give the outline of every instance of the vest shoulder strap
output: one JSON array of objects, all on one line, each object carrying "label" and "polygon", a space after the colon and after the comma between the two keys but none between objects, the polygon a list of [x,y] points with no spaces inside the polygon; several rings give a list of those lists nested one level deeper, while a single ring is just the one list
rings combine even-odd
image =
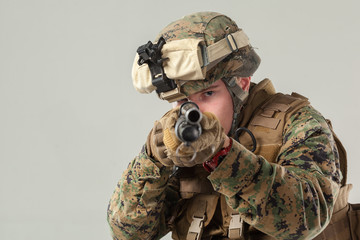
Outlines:
[{"label": "vest shoulder strap", "polygon": [[[278,93],[273,95],[255,111],[247,127],[253,134],[256,138],[257,144],[254,154],[261,155],[270,162],[275,162],[279,150],[282,144],[283,133],[287,120],[297,111],[301,108],[309,105],[308,99],[296,93],[292,93],[292,95]],[[243,131],[238,140],[238,141],[248,149],[252,149],[253,142],[250,136]]]}]

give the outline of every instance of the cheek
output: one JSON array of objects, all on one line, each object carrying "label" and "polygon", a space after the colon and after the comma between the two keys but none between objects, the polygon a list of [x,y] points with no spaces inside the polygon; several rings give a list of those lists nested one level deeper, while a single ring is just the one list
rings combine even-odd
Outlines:
[{"label": "cheek", "polygon": [[233,109],[231,97],[227,97],[229,98],[223,98],[224,101],[219,102],[213,112],[216,115],[225,131],[227,133],[229,132],[232,124],[233,113]]},{"label": "cheek", "polygon": [[221,124],[227,134],[229,132],[231,127],[233,114],[233,110],[232,105],[228,106],[228,105],[220,109],[220,114],[218,116],[219,119]]}]

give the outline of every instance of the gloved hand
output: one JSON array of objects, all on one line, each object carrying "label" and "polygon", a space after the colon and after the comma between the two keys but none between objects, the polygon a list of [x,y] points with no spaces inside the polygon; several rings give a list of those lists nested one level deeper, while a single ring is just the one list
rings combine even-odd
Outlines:
[{"label": "gloved hand", "polygon": [[[181,167],[191,167],[195,165],[200,164],[208,160],[222,148],[226,135],[215,115],[209,112],[205,112],[200,123],[202,130],[201,136],[195,141],[191,143],[191,146],[187,146],[176,137],[175,130],[175,124],[179,116],[179,108],[175,108],[166,113],[159,121],[156,121],[153,128],[148,136],[147,145],[148,150],[153,157],[166,166],[170,166],[175,165]],[[192,159],[195,153],[194,150],[196,151],[196,155],[194,159]],[[179,146],[180,146],[178,153],[176,153]]]}]

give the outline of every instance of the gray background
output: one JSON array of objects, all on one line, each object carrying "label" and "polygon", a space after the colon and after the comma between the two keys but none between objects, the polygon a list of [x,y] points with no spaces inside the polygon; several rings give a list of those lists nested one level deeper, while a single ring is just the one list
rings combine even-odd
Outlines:
[{"label": "gray background", "polygon": [[141,95],[134,90],[131,80],[131,68],[137,47],[154,38],[159,30],[172,21],[192,12],[208,10],[222,12],[233,18],[247,33],[262,59],[262,64],[253,79],[256,83],[267,76],[272,79],[278,91],[289,93],[295,91],[309,97],[313,105],[333,122],[334,128],[348,150],[349,162],[349,182],[356,184],[350,196],[351,202],[360,202],[360,173],[360,149],[358,140],[360,116],[359,77],[360,55],[360,33],[359,1],[344,0],[340,1],[307,1],[273,0],[171,1],[59,0],[0,0],[0,223],[0,239],[111,239],[105,217],[108,201],[117,182],[128,163],[138,152],[153,124],[169,108],[169,104],[161,101],[154,95]]}]

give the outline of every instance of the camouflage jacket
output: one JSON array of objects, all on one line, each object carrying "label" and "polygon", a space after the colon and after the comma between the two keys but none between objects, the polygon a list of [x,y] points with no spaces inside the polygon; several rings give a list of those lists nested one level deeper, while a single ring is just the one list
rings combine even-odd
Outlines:
[{"label": "camouflage jacket", "polygon": [[[331,131],[322,115],[310,106],[305,106],[290,117],[284,129],[281,151],[277,156],[276,163],[272,163],[263,157],[254,154],[241,144],[235,141],[230,151],[220,164],[208,177],[215,190],[225,196],[227,203],[231,208],[240,213],[242,219],[255,228],[277,239],[311,239],[325,227],[330,219],[334,203],[340,188],[342,176],[340,170],[338,152]],[[172,172],[171,168],[165,167],[147,155],[145,145],[138,156],[131,161],[121,178],[112,196],[108,209],[108,220],[114,239],[159,239],[170,231],[168,222],[172,209],[180,198],[176,181],[169,177]]]}]

